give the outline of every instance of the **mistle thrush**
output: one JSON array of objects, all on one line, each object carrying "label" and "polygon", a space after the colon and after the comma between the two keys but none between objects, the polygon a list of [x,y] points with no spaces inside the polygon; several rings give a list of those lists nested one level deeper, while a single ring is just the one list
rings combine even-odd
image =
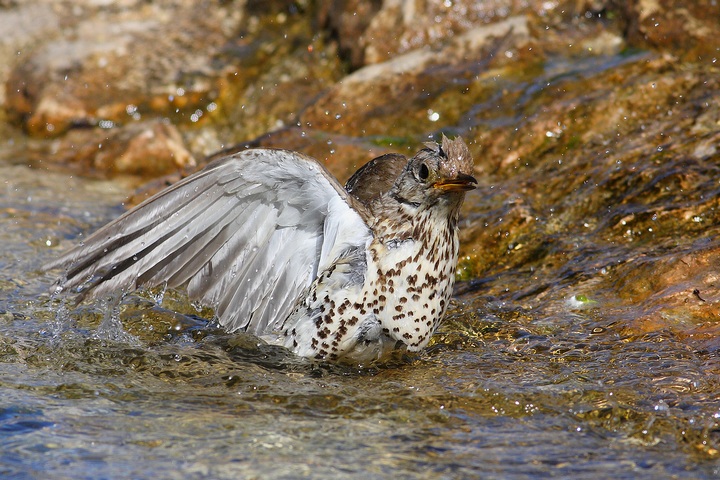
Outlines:
[{"label": "mistle thrush", "polygon": [[68,290],[79,299],[158,285],[186,288],[189,297],[214,308],[220,324],[230,331],[243,330],[283,345],[302,357],[367,363],[381,359],[397,347],[417,352],[425,347],[444,315],[452,292],[458,257],[458,213],[466,191],[475,188],[472,158],[464,141],[442,138],[441,144],[429,144],[409,160],[399,154],[382,155],[359,169],[343,188],[321,164],[307,156],[286,150],[250,149],[215,160],[204,169],[167,188],[89,236],[85,241],[45,267],[67,269],[64,277],[58,282],[57,291]]}]

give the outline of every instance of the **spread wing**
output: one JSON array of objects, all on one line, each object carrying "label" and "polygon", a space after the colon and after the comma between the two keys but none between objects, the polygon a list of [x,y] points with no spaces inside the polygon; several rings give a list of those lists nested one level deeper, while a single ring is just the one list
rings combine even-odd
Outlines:
[{"label": "spread wing", "polygon": [[289,150],[253,149],[218,159],[199,172],[164,190],[94,233],[79,246],[67,252],[44,268],[66,267],[66,276],[59,284],[60,289],[73,289],[80,301],[85,297],[99,297],[111,292],[167,283],[171,288],[186,285],[189,297],[214,307],[221,324],[232,331],[243,328],[258,335],[270,331],[290,314],[298,298],[320,272],[349,250],[366,245],[372,235],[365,221],[367,213],[317,161]]}]

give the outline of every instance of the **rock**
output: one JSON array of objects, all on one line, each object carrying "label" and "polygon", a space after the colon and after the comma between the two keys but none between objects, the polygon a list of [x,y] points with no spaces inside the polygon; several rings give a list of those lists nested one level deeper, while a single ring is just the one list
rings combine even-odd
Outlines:
[{"label": "rock", "polygon": [[[483,71],[499,48],[513,49],[520,48],[528,39],[527,19],[523,17],[513,17],[502,22],[469,30],[446,44],[435,49],[423,48],[411,51],[382,63],[369,65],[345,77],[304,111],[301,117],[301,124],[308,127],[348,135],[382,135],[388,133],[388,125],[393,125],[393,135],[402,136],[410,135],[414,132],[432,131],[439,119],[445,124],[452,124],[458,121],[457,108],[442,108],[445,93],[462,95],[463,87]],[[391,101],[401,98],[401,102]]]},{"label": "rock", "polygon": [[[77,125],[96,125],[101,121],[123,123],[135,120],[144,115],[168,115],[204,109],[217,95],[222,68],[213,63],[227,40],[229,32],[238,27],[239,16],[221,2],[211,7],[195,5],[191,2],[178,2],[174,5],[149,4],[144,8],[117,9],[96,7],[89,3],[76,4],[77,15],[65,15],[73,21],[62,33],[62,37],[39,45],[20,57],[6,84],[6,106],[12,117],[19,121],[30,134],[56,136]],[[87,20],[79,16],[87,10],[93,11]]]},{"label": "rock", "polygon": [[47,166],[49,157],[56,165],[62,165],[86,175],[91,174],[104,177],[115,175],[135,175],[145,177],[155,177],[175,172],[192,170],[196,165],[196,161],[186,148],[179,132],[172,124],[156,120],[133,123],[122,128],[106,129],[74,129],[62,137],[51,142],[35,142],[27,147],[27,153],[31,154],[37,165],[41,162]]},{"label": "rock", "polygon": [[[201,157],[235,141],[255,137],[282,126],[295,124],[299,111],[321,91],[338,79],[339,61],[312,31],[308,15],[303,16],[294,2],[250,2],[243,6],[218,0],[199,4],[183,0],[150,4],[129,0],[122,6],[88,1],[74,2],[70,9],[56,9],[56,22],[63,29],[44,33],[53,42],[39,41],[12,61],[14,68],[7,73],[5,109],[10,119],[35,138],[61,138],[61,144],[73,144],[76,151],[94,151],[96,140],[107,133],[107,127],[124,128],[138,121],[159,119],[176,125],[183,138],[172,140],[185,152],[191,156]],[[133,167],[127,163],[130,158],[156,159],[159,149],[142,154],[125,155],[120,161],[107,162],[93,154],[94,161],[110,165],[104,172],[164,172],[179,159],[170,157],[160,159],[158,168],[148,168],[147,163]],[[68,133],[77,129],[100,128],[94,135]],[[86,137],[91,142],[83,148],[76,142]],[[33,13],[16,7],[18,15]],[[85,156],[77,162],[88,165]],[[131,128],[127,135],[133,136],[136,130]]]},{"label": "rock", "polygon": [[[0,3],[0,30],[3,34],[0,44],[0,84],[5,84],[15,63],[17,58],[25,53],[25,49],[44,38],[52,35],[59,27],[60,19],[57,13],[51,8],[38,2],[14,6],[14,8],[4,7]],[[5,104],[5,90],[0,88],[0,104]]]},{"label": "rock", "polygon": [[692,60],[704,57],[708,59],[720,57],[720,44],[718,40],[720,33],[720,3],[714,0],[698,0],[691,2],[676,0],[635,0],[628,2],[616,2],[626,21],[626,36],[635,44],[665,50]]},{"label": "rock", "polygon": [[385,62],[400,55],[425,47],[439,45],[472,29],[501,22],[512,16],[530,15],[534,13],[546,14],[550,2],[531,1],[510,3],[497,1],[481,2],[469,0],[438,1],[416,0],[395,0],[380,2],[360,2],[352,0],[344,1],[337,0],[332,3],[331,11],[322,18],[339,39],[341,47],[354,67]]},{"label": "rock", "polygon": [[321,26],[329,31],[333,38],[337,40],[340,53],[349,63],[352,69],[358,69],[366,64],[365,51],[367,44],[365,40],[365,32],[383,5],[382,0],[333,0],[328,2],[320,2],[317,14],[317,21]]},{"label": "rock", "polygon": [[249,141],[234,145],[214,153],[201,161],[199,166],[194,168],[184,168],[148,182],[136,191],[126,203],[129,207],[135,205],[212,161],[218,158],[251,148],[281,148],[301,152],[319,160],[342,184],[361,166],[370,160],[386,153],[401,152],[408,156],[413,156],[420,144],[410,143],[377,142],[370,139],[364,139],[297,127],[287,127],[272,132]]}]

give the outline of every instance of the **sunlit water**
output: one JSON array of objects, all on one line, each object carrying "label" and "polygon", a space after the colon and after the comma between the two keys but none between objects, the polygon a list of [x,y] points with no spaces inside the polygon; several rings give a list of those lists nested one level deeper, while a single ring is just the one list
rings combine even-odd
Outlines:
[{"label": "sunlit water", "polygon": [[[716,352],[693,348],[662,332],[633,337],[614,327],[621,318],[639,313],[607,298],[602,309],[575,298],[567,278],[540,278],[549,288],[533,302],[483,295],[482,279],[459,285],[460,295],[434,344],[423,354],[380,368],[365,369],[311,364],[243,335],[228,335],[201,320],[202,313],[173,292],[166,292],[160,308],[151,301],[163,292],[127,298],[116,311],[101,302],[74,307],[68,300],[47,295],[57,273],[43,273],[38,267],[86,233],[118,215],[126,190],[114,183],[83,180],[17,166],[0,166],[0,429],[0,475],[4,478],[474,478],[715,478],[720,472],[716,451],[720,405]],[[609,261],[614,252],[594,252]]]}]

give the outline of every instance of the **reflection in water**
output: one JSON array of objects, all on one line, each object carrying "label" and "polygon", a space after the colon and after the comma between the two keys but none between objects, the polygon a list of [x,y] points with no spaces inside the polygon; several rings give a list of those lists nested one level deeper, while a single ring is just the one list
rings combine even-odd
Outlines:
[{"label": "reflection in water", "polygon": [[55,278],[38,270],[41,264],[75,241],[78,234],[88,232],[117,215],[125,191],[115,184],[77,180],[18,167],[0,167],[5,180],[0,213],[0,326],[0,429],[1,435],[0,473],[40,476],[49,471],[60,477],[272,478],[372,476],[531,478],[535,476],[656,478],[661,477],[694,478],[715,476],[720,414],[717,344],[714,338],[689,343],[674,329],[643,331],[633,323],[654,308],[652,301],[636,304],[612,297],[612,285],[622,279],[590,273],[590,265],[619,265],[615,257],[628,258],[612,248],[583,253],[575,258],[575,273],[548,265],[528,271],[526,267],[510,268],[492,277],[460,284],[457,302],[429,350],[417,356],[400,358],[393,364],[360,370],[346,366],[315,365],[244,334],[227,334],[206,320],[212,313],[187,302],[179,293],[156,291],[126,297],[115,309],[101,302],[76,306],[47,294]]}]

